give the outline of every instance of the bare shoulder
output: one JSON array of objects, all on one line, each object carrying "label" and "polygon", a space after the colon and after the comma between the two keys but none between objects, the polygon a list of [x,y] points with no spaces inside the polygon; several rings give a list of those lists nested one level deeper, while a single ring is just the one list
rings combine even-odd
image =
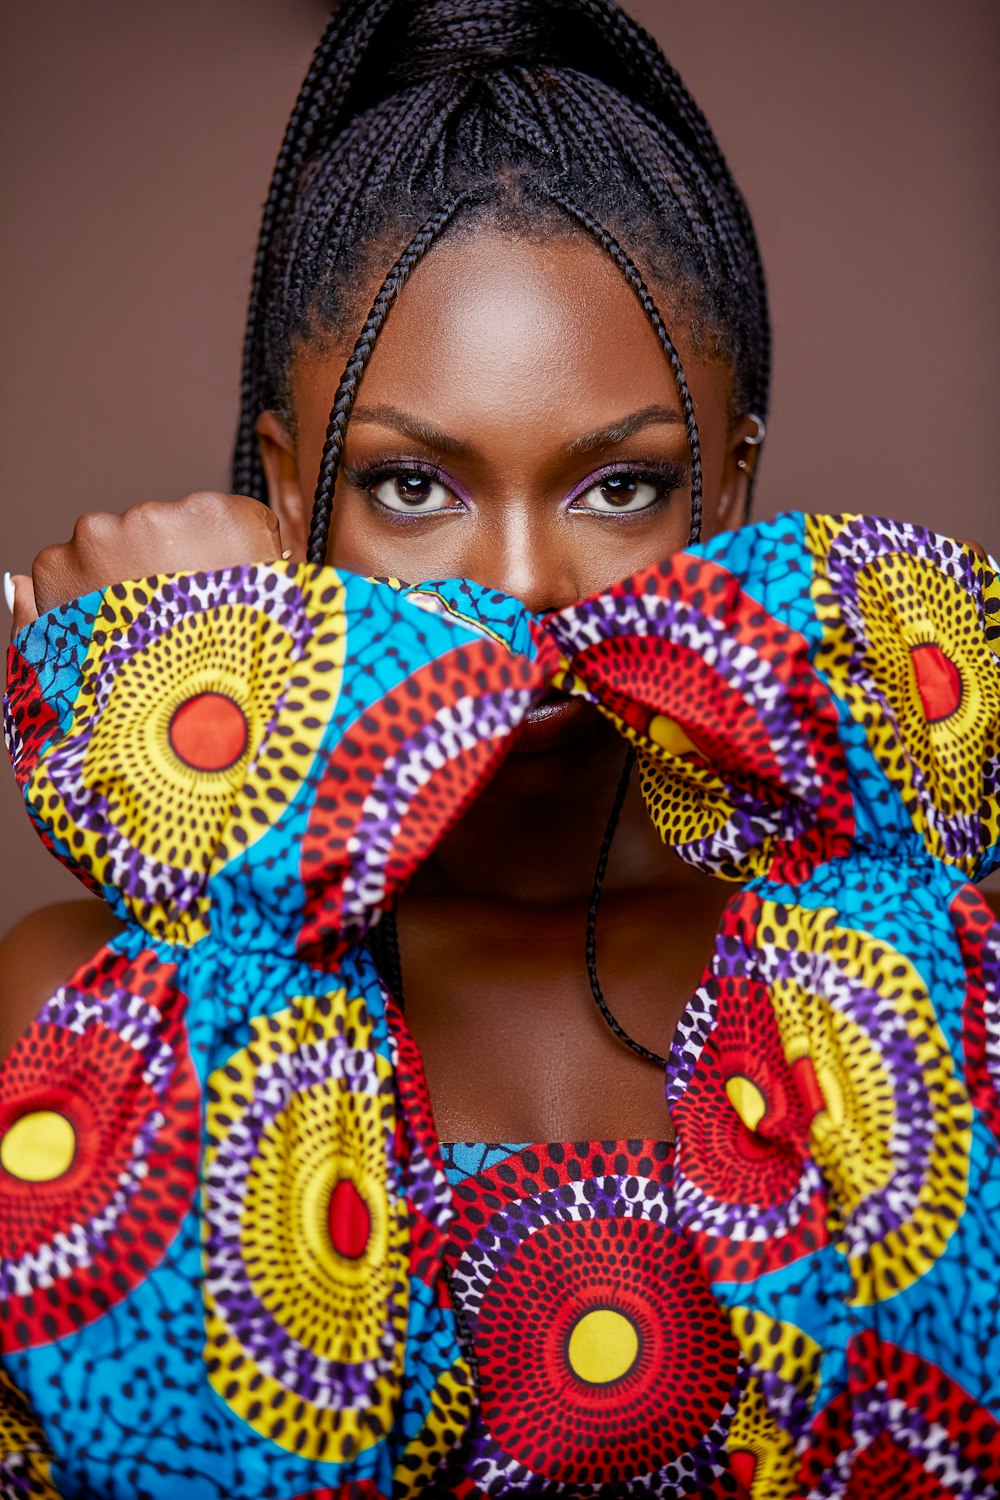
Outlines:
[{"label": "bare shoulder", "polygon": [[0,943],[0,1058],[4,1057],[38,1013],[45,1001],[84,963],[123,928],[103,902],[95,898],[61,903],[42,908],[19,921]]}]

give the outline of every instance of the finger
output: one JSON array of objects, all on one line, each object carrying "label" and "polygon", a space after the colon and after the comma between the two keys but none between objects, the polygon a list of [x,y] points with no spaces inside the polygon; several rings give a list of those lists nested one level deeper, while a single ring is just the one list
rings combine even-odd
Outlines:
[{"label": "finger", "polygon": [[270,544],[273,548],[273,559],[276,560],[282,557],[284,549],[281,535],[279,518],[273,510],[259,502],[254,502],[256,518],[266,527],[270,537]]},{"label": "finger", "polygon": [[25,575],[17,575],[5,574],[4,581],[5,594],[13,616],[12,636],[37,619],[38,615],[31,578]]}]

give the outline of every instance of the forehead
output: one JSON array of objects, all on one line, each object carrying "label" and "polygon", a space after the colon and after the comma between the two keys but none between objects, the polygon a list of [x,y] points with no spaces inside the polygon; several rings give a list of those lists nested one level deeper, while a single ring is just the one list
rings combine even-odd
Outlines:
[{"label": "forehead", "polygon": [[[550,439],[596,428],[614,418],[653,403],[679,407],[675,381],[665,353],[632,288],[605,252],[582,233],[535,239],[484,229],[443,240],[429,251],[412,273],[378,336],[363,383],[365,404],[387,404],[432,417],[438,425],[463,433],[474,425],[485,437],[494,425],[528,432],[543,426]],[[652,289],[683,363],[697,404],[729,404],[730,369],[697,348],[677,289],[658,287]],[[346,342],[323,357],[323,377],[312,356],[312,380],[296,382],[302,395],[319,384],[326,402],[351,350]]]}]

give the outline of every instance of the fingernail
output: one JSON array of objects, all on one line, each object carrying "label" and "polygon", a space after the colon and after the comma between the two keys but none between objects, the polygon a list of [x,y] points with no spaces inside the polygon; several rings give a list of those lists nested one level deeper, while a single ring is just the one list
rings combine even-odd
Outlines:
[{"label": "fingernail", "polygon": [[288,548],[283,551],[281,555],[281,560],[289,560],[292,555],[292,549]]},{"label": "fingernail", "polygon": [[4,595],[9,610],[13,616],[15,600],[15,587],[13,579],[9,571],[5,571],[3,579]]}]

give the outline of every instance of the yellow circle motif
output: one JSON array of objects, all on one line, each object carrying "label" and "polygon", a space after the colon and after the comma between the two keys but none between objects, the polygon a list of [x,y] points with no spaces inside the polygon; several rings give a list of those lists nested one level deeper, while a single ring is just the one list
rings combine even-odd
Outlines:
[{"label": "yellow circle motif", "polygon": [[[400,1267],[390,1262],[390,1217],[384,1178],[385,1122],[378,1101],[331,1079],[295,1096],[264,1133],[247,1183],[242,1236],[247,1276],[261,1302],[296,1342],[328,1359],[376,1360],[384,1334],[384,1307]],[[338,1253],[330,1238],[327,1209],[336,1182],[353,1180],[371,1216],[371,1228],[363,1253],[352,1261]]]},{"label": "yellow circle motif", "polygon": [[624,1377],[634,1365],[639,1349],[638,1334],[632,1322],[616,1310],[609,1308],[598,1308],[584,1314],[573,1327],[568,1344],[568,1360],[573,1373],[588,1384],[603,1385],[612,1383]]},{"label": "yellow circle motif", "polygon": [[759,1087],[744,1075],[733,1075],[726,1080],[725,1091],[727,1096],[743,1123],[751,1132],[755,1132],[766,1111],[766,1101]]},{"label": "yellow circle motif", "polygon": [[829,1186],[855,1282],[851,1302],[861,1306],[901,1293],[936,1263],[961,1220],[969,1186],[972,1109],[922,975],[904,953],[872,935],[840,926],[835,909],[795,907],[762,901],[759,928],[769,935],[775,969],[792,955],[797,973],[776,972],[770,980],[772,1001],[784,1052],[790,1063],[809,1058],[823,1103],[811,1123],[811,1147]]},{"label": "yellow circle motif", "polygon": [[1000,707],[1000,682],[984,631],[981,602],[934,559],[887,548],[876,551],[853,571],[853,598],[848,607],[831,583],[829,558],[844,545],[841,534],[855,517],[843,517],[838,531],[832,531],[830,518],[806,518],[806,541],[816,563],[811,595],[824,632],[813,662],[862,727],[885,777],[895,786],[932,854],[974,875],[980,832],[987,846],[997,837],[998,799],[987,795],[983,769],[997,753],[995,725]]},{"label": "yellow circle motif", "polygon": [[64,1175],[73,1163],[76,1151],[76,1135],[71,1122],[63,1115],[55,1111],[39,1110],[21,1116],[0,1139],[0,1163],[10,1176],[29,1182],[50,1182]]},{"label": "yellow circle motif", "polygon": [[[67,817],[77,830],[73,854],[99,883],[121,885],[132,915],[155,936],[190,946],[208,931],[208,881],[219,868],[254,844],[281,816],[308,772],[338,697],[346,644],[346,621],[326,570],[288,569],[258,569],[231,587],[240,597],[228,598],[226,583],[210,574],[171,581],[172,594],[158,598],[156,579],[108,589],[83,669],[84,683],[65,741],[74,750],[58,767],[44,760],[32,774],[31,795],[55,826]],[[113,647],[113,671],[104,659]]]}]

